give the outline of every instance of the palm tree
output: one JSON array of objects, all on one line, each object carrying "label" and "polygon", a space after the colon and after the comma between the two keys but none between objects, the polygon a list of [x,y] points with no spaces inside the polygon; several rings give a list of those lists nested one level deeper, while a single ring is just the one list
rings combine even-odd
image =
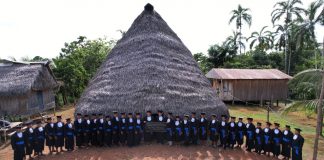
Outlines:
[{"label": "palm tree", "polygon": [[280,25],[275,25],[274,28],[275,28],[275,32],[273,32],[274,40],[273,39],[275,49],[278,51],[281,51],[283,47],[284,49],[285,47],[285,31],[284,26]]},{"label": "palm tree", "polygon": [[[300,25],[299,24],[295,33],[295,37],[296,37],[298,43],[297,44],[298,49],[302,49],[304,44],[306,44],[314,48],[318,48],[318,44],[316,38],[316,36],[314,32],[315,31],[315,27],[317,24],[321,24],[322,19],[324,19],[324,9],[320,7],[322,7],[324,3],[324,1],[322,0],[317,0],[319,1],[312,2],[308,8],[305,12],[306,17],[303,19],[299,19]],[[319,11],[320,13],[317,12]]]},{"label": "palm tree", "polygon": [[261,50],[264,51],[265,51],[271,48],[273,43],[272,34],[272,32],[267,30],[266,31],[264,30],[268,27],[266,26],[265,26],[259,31],[261,32],[253,32],[249,38],[248,37],[247,41],[251,40],[250,44],[250,48],[251,50],[256,43],[257,43],[256,48]]},{"label": "palm tree", "polygon": [[[279,21],[281,17],[285,16],[285,22],[284,20],[285,26],[284,24],[285,36],[285,72],[289,74],[290,67],[287,67],[291,65],[289,65],[287,65],[288,59],[287,52],[288,54],[289,42],[289,27],[293,20],[294,20],[292,16],[295,15],[296,15],[297,19],[301,19],[302,18],[301,13],[305,10],[301,8],[296,6],[296,5],[300,4],[301,5],[302,4],[301,0],[288,0],[286,1],[278,2],[274,5],[274,9],[275,8],[271,14],[272,18],[272,22],[273,24],[277,21]],[[289,49],[290,55],[288,56],[291,57],[291,49]],[[290,58],[289,59],[289,64],[290,64]]]},{"label": "palm tree", "polygon": [[[229,25],[230,24],[235,20],[237,30],[240,30],[238,31],[239,35],[239,41],[241,44],[242,40],[242,29],[243,21],[249,25],[250,28],[252,21],[252,16],[247,12],[251,10],[248,8],[244,8],[240,5],[239,4],[237,10],[231,10],[232,16],[229,21]],[[240,55],[241,53],[241,46],[239,46],[240,48]]]},{"label": "palm tree", "polygon": [[[233,33],[232,35],[226,38],[224,45],[231,47],[234,47],[236,51],[239,48],[243,48],[245,51],[245,44],[241,41],[238,39],[241,37],[241,33],[233,31],[232,33]],[[244,37],[243,38],[244,40]]]}]

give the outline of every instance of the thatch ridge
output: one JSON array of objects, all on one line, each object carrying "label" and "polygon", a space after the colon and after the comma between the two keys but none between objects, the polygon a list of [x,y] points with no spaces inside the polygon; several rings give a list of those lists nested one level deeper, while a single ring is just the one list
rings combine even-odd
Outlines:
[{"label": "thatch ridge", "polygon": [[216,97],[216,92],[211,88],[211,84],[199,68],[191,53],[185,46],[179,38],[156,11],[152,11],[144,10],[135,20],[129,29],[123,37],[116,45],[91,81],[77,104],[76,111],[84,114],[97,113],[103,113],[108,114],[115,110],[129,112],[144,112],[148,110],[156,111],[160,109],[167,111],[171,111],[177,114],[184,114],[192,111],[201,112],[214,113],[219,115],[224,114],[229,114],[227,108],[221,100]]},{"label": "thatch ridge", "polygon": [[0,97],[16,96],[20,96],[24,95],[28,93],[32,90],[34,91],[38,91],[52,89],[59,86],[57,82],[53,76],[47,62],[32,63],[18,62],[14,62],[6,60],[2,60],[3,64],[0,68]]}]

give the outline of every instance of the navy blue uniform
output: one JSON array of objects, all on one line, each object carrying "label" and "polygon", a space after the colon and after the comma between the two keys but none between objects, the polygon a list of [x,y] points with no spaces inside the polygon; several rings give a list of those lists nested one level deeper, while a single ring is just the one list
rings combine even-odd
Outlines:
[{"label": "navy blue uniform", "polygon": [[224,122],[226,121],[222,121],[220,122],[219,131],[221,145],[219,146],[222,146],[225,150],[226,148],[228,137],[228,123]]},{"label": "navy blue uniform", "polygon": [[44,149],[45,137],[45,131],[43,127],[39,127],[34,130],[35,134],[35,144],[34,149],[37,154],[42,153]]},{"label": "navy blue uniform", "polygon": [[54,126],[55,130],[55,147],[63,147],[64,145],[64,123],[62,122],[57,122],[57,124],[56,122]]},{"label": "navy blue uniform", "polygon": [[253,123],[247,123],[246,126],[246,134],[245,132],[246,138],[246,147],[248,151],[251,151],[254,147],[254,137],[255,127]]},{"label": "navy blue uniform", "polygon": [[233,148],[234,148],[234,146],[236,142],[237,128],[237,124],[234,122],[230,122],[228,125],[228,133],[229,131],[228,136],[228,142],[230,147]]},{"label": "navy blue uniform", "polygon": [[35,141],[35,137],[34,130],[31,128],[27,128],[24,132],[25,143],[26,151],[26,155],[31,155],[33,153],[34,149]]},{"label": "navy blue uniform", "polygon": [[25,143],[24,134],[22,132],[18,133],[17,132],[11,136],[11,145],[14,152],[14,160],[23,160],[25,156]]},{"label": "navy blue uniform", "polygon": [[291,146],[293,135],[293,133],[289,130],[284,130],[282,136],[282,150],[281,154],[286,157],[290,158],[291,156]]},{"label": "navy blue uniform", "polygon": [[278,129],[274,129],[273,132],[273,148],[272,146],[273,150],[272,151],[275,156],[279,156],[279,155],[281,152],[281,148],[282,134],[280,130]]},{"label": "navy blue uniform", "polygon": [[126,119],[127,133],[127,145],[130,147],[134,146],[135,142],[135,123],[134,118],[128,118]]},{"label": "navy blue uniform", "polygon": [[110,147],[112,144],[112,137],[113,133],[112,135],[113,130],[113,126],[111,121],[109,120],[110,121],[105,121],[104,124],[104,140],[106,145]]},{"label": "navy blue uniform", "polygon": [[76,141],[76,146],[80,147],[81,146],[83,145],[83,135],[84,137],[83,128],[83,124],[82,119],[78,119],[74,121],[75,135],[76,139],[75,143]]},{"label": "navy blue uniform", "polygon": [[104,119],[98,119],[97,122],[97,135],[96,140],[97,138],[97,143],[99,146],[103,146],[104,144],[104,121],[105,123]]},{"label": "navy blue uniform", "polygon": [[263,143],[263,148],[264,152],[271,152],[272,150],[272,144],[273,130],[272,130],[268,128],[264,128],[263,130],[264,132],[263,139],[264,145]]},{"label": "navy blue uniform", "polygon": [[201,118],[199,122],[199,139],[205,141],[203,140],[207,140],[207,136],[208,122],[206,118]]},{"label": "navy blue uniform", "polygon": [[47,123],[45,126],[45,132],[46,142],[46,146],[52,147],[55,146],[55,127],[54,123]]},{"label": "navy blue uniform", "polygon": [[293,136],[292,145],[292,160],[302,160],[302,150],[304,142],[304,138],[300,135],[295,135]]},{"label": "navy blue uniform", "polygon": [[261,152],[263,148],[263,130],[260,128],[256,128],[255,133],[255,151],[259,154],[261,154]]},{"label": "navy blue uniform", "polygon": [[184,145],[189,145],[190,143],[190,127],[191,129],[190,121],[188,120],[184,120],[183,123],[183,135]]},{"label": "navy blue uniform", "polygon": [[112,120],[113,129],[112,138],[113,142],[115,145],[119,145],[120,137],[120,118],[118,117],[113,117]]},{"label": "navy blue uniform", "polygon": [[191,127],[190,131],[191,133],[190,132],[192,144],[197,144],[197,143],[199,136],[198,132],[199,128],[199,124],[198,119],[192,117],[190,121]]},{"label": "navy blue uniform", "polygon": [[74,149],[74,129],[72,125],[72,123],[67,123],[66,125],[65,123],[64,130],[65,144],[65,148],[69,151],[75,150]]},{"label": "navy blue uniform", "polygon": [[246,131],[246,125],[242,122],[237,122],[237,129],[236,140],[238,145],[242,145],[244,140],[244,135]]},{"label": "navy blue uniform", "polygon": [[135,127],[134,144],[137,145],[139,145],[141,141],[143,132],[143,121],[139,118],[140,119],[135,119],[135,124],[136,122]]},{"label": "navy blue uniform", "polygon": [[88,146],[91,140],[92,135],[91,134],[91,122],[90,120],[86,120],[86,118],[83,122],[82,128],[83,136],[83,141],[84,145]]}]

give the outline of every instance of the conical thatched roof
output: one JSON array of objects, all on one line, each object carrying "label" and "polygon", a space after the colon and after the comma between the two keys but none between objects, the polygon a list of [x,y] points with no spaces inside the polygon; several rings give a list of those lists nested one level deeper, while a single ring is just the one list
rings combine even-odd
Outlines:
[{"label": "conical thatched roof", "polygon": [[129,112],[144,112],[148,110],[155,112],[160,109],[179,114],[189,113],[193,111],[200,112],[214,113],[218,115],[224,114],[228,114],[228,109],[221,100],[216,97],[216,92],[212,89],[209,81],[200,70],[191,53],[177,36],[157,12],[153,10],[153,6],[147,4],[143,12],[138,16],[124,36],[116,45],[91,81],[77,104],[76,112],[84,113],[101,113],[110,114],[113,110]]}]

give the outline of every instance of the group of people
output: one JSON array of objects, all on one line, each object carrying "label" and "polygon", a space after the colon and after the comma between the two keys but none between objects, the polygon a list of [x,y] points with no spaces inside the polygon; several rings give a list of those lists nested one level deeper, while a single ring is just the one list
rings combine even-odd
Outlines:
[{"label": "group of people", "polygon": [[[274,122],[274,128],[271,128],[271,123],[268,121],[263,129],[262,124],[258,122],[255,127],[252,118],[247,118],[247,123],[243,123],[243,118],[238,118],[238,122],[235,117],[228,117],[222,114],[220,122],[214,113],[209,119],[204,112],[198,117],[194,111],[190,115],[178,116],[180,115],[173,116],[171,112],[164,114],[161,110],[156,114],[152,115],[152,111],[147,111],[145,117],[138,113],[133,114],[119,113],[115,111],[112,116],[100,114],[85,115],[77,114],[73,124],[70,118],[66,119],[66,123],[62,122],[62,117],[57,115],[57,120],[54,124],[52,118],[48,118],[45,128],[40,121],[35,129],[32,122],[27,123],[27,129],[23,132],[19,126],[16,132],[11,138],[11,144],[14,151],[14,159],[17,160],[23,159],[27,154],[31,159],[34,150],[34,155],[43,155],[44,145],[48,146],[50,153],[63,151],[63,146],[68,151],[74,150],[74,146],[80,148],[92,146],[96,146],[100,147],[105,146],[113,146],[126,145],[130,147],[140,145],[143,138],[145,143],[149,143],[155,140],[163,145],[166,140],[168,145],[178,144],[182,144],[186,146],[199,144],[206,145],[209,139],[212,147],[220,147],[224,149],[237,147],[241,148],[244,142],[244,136],[246,150],[250,152],[253,151],[259,154],[265,154],[269,156],[271,152],[275,158],[281,154],[286,159],[292,158],[294,160],[302,159],[302,150],[304,139],[300,134],[301,130],[295,127],[295,133],[290,132],[290,126],[286,125],[284,130],[280,130],[280,124]],[[155,132],[144,127],[151,122],[163,122],[165,130]]]}]

